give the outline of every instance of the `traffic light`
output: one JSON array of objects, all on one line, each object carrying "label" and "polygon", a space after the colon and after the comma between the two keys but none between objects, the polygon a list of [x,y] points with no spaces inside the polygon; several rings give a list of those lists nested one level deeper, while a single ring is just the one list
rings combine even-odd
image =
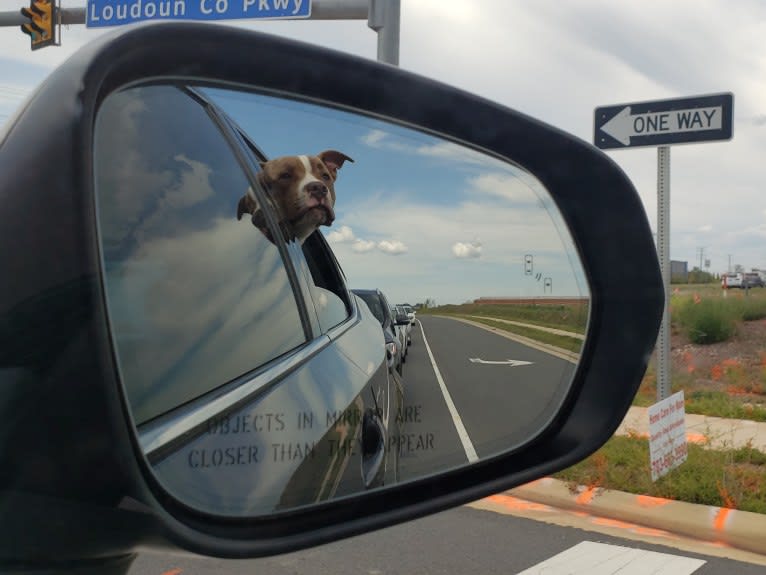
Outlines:
[{"label": "traffic light", "polygon": [[34,50],[47,46],[56,44],[56,27],[55,23],[56,11],[56,0],[31,0],[29,8],[21,8],[21,14],[30,20],[29,22],[22,25],[20,30],[31,37],[31,49]]}]

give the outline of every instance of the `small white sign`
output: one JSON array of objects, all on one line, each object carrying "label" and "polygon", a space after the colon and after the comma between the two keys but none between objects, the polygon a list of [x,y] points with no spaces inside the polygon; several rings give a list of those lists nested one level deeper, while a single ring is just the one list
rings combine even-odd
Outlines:
[{"label": "small white sign", "polygon": [[650,463],[652,478],[655,481],[673,469],[677,467],[687,459],[687,447],[685,425],[684,393],[681,391],[648,407],[650,442]]}]

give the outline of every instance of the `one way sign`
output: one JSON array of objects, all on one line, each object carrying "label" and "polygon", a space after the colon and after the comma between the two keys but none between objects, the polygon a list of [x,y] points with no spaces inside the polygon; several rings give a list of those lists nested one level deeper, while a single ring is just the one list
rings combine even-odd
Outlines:
[{"label": "one way sign", "polygon": [[733,94],[729,93],[667,100],[616,105],[596,108],[595,115],[594,144],[600,149],[609,149],[645,146],[663,146],[684,143],[696,143],[732,139],[732,129]]}]

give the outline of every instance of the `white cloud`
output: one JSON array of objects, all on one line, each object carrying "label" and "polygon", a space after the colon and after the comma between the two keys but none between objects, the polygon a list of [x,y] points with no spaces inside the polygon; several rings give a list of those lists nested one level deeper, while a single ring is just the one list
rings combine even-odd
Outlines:
[{"label": "white cloud", "polygon": [[367,241],[358,239],[352,244],[351,248],[354,252],[361,253],[365,253],[374,250],[376,247],[376,243],[373,241]]},{"label": "white cloud", "polygon": [[539,202],[539,195],[543,189],[541,185],[536,185],[531,176],[519,174],[520,175],[494,172],[490,172],[469,179],[468,183],[473,193],[485,194],[509,200],[515,204],[533,204]]},{"label": "white cloud", "polygon": [[396,240],[384,240],[377,243],[378,249],[384,253],[391,255],[400,255],[405,253],[409,250],[406,245],[400,241]]},{"label": "white cloud", "polygon": [[362,140],[364,144],[373,147],[379,147],[384,140],[386,139],[388,134],[384,131],[375,129],[370,131]]},{"label": "white cloud", "polygon": [[498,168],[498,160],[486,154],[452,142],[446,141],[424,144],[414,139],[410,140],[398,137],[381,130],[373,129],[361,138],[362,143],[373,148],[395,151],[412,156],[420,156],[439,159],[469,166],[487,166],[494,169]]},{"label": "white cloud", "polygon": [[713,230],[713,226],[709,224],[705,224],[707,225],[700,226],[697,231],[703,233],[707,233],[712,231]]},{"label": "white cloud", "polygon": [[452,247],[452,252],[455,257],[461,259],[475,259],[481,257],[482,250],[482,246],[481,242],[475,241],[470,243],[460,242],[456,242]]},{"label": "white cloud", "polygon": [[342,226],[339,228],[329,233],[327,236],[328,241],[332,243],[348,243],[352,242],[356,239],[354,234],[352,230],[349,226]]}]

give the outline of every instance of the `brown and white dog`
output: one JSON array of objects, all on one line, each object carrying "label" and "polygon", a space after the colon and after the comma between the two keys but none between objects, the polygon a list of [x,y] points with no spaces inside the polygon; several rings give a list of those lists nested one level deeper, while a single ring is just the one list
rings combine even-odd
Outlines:
[{"label": "brown and white dog", "polygon": [[[274,159],[261,163],[262,171],[257,174],[258,182],[271,200],[279,216],[280,225],[288,240],[296,239],[301,243],[321,225],[330,226],[335,218],[334,208],[336,196],[334,186],[338,171],[346,161],[354,162],[351,158],[340,152],[333,150],[327,150],[315,156],[287,156]],[[246,194],[239,200],[236,219],[240,220],[245,213],[251,214],[253,225],[260,229],[272,241],[264,215],[259,207],[254,191],[249,187]]]}]

